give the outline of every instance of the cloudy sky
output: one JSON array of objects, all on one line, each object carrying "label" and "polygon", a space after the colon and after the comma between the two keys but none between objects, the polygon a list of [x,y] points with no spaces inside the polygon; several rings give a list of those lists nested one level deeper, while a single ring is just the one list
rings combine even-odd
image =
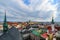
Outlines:
[{"label": "cloudy sky", "polygon": [[8,21],[15,21],[13,22],[18,21],[29,21],[27,20],[36,21],[51,21],[53,15],[55,21],[56,21],[60,22],[60,0],[0,0],[0,21],[3,21],[4,19],[5,10],[6,10],[7,20]]}]

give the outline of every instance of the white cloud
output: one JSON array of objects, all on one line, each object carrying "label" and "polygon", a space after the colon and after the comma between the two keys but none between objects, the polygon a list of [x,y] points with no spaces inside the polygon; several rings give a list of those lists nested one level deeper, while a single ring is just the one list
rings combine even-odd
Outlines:
[{"label": "white cloud", "polygon": [[[17,17],[17,21],[18,20],[20,19],[25,21],[24,19],[25,19],[30,20],[28,19],[39,21],[43,20],[41,21],[50,21],[53,13],[54,17],[54,20],[57,16],[57,4],[52,5],[54,4],[52,4],[53,0],[30,0],[30,4],[28,5],[27,5],[22,1],[24,0],[10,0],[9,3],[11,2],[15,5],[13,7],[12,3],[11,5],[7,3],[8,4],[6,8],[8,11],[8,12],[7,16],[8,15],[11,15],[13,17]],[[31,17],[30,14],[33,16],[35,15],[33,14],[37,14],[36,17]],[[45,19],[42,18],[41,20],[42,15]],[[46,15],[48,18],[45,18]],[[9,11],[13,11],[11,12],[9,12]],[[50,13],[48,12],[51,11]],[[48,16],[49,14],[49,18]],[[21,18],[25,18],[23,19]],[[5,2],[5,4],[6,4],[6,3]],[[10,5],[10,6],[9,7],[9,5]],[[17,7],[14,7],[15,6]],[[4,7],[3,8],[4,10]],[[18,9],[17,10],[17,8],[18,8]],[[28,15],[29,15],[29,16],[28,17]],[[38,17],[40,18],[37,18]]]},{"label": "white cloud", "polygon": [[[54,5],[51,4],[52,3],[52,0],[51,1],[50,0],[42,0],[40,4],[36,3],[39,2],[41,0],[35,1],[33,0],[33,3],[30,5],[33,6],[34,10],[36,10],[36,11],[43,11],[43,12],[46,12],[46,14],[48,14],[51,15],[54,14],[54,18],[56,18],[57,16],[56,14],[57,14],[57,7],[56,7],[56,4]],[[41,17],[41,16],[44,16],[45,13],[41,13],[41,12],[39,13],[39,15]],[[47,13],[48,11],[52,11],[50,14],[49,13]],[[52,20],[50,19],[52,16],[46,20]],[[47,15],[45,15],[46,17]],[[41,14],[43,14],[41,15]],[[50,2],[49,2],[50,1]]]}]

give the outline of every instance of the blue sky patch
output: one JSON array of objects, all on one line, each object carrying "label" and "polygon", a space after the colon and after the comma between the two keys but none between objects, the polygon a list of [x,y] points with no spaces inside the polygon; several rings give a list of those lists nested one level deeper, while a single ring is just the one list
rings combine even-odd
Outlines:
[{"label": "blue sky patch", "polygon": [[23,0],[23,2],[27,5],[31,4],[30,3],[30,0]]},{"label": "blue sky patch", "polygon": [[58,2],[55,0],[53,0],[53,4],[56,4]]}]

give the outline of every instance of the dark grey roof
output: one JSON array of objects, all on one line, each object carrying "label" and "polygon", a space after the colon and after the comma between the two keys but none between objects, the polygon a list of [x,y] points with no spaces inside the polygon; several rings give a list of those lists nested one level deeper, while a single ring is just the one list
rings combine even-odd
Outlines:
[{"label": "dark grey roof", "polygon": [[0,35],[0,40],[22,40],[22,38],[20,32],[18,31],[19,30],[14,27],[12,27],[12,28],[7,31],[9,32],[7,32],[1,36]]}]

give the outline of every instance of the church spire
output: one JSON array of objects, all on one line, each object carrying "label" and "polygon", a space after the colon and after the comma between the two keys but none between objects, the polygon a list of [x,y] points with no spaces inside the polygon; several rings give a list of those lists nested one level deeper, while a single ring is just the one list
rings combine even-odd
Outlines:
[{"label": "church spire", "polygon": [[52,15],[52,22],[50,23],[54,24],[54,17]]},{"label": "church spire", "polygon": [[5,13],[4,20],[3,27],[3,31],[4,33],[8,31],[8,26],[6,18],[6,10]]}]

